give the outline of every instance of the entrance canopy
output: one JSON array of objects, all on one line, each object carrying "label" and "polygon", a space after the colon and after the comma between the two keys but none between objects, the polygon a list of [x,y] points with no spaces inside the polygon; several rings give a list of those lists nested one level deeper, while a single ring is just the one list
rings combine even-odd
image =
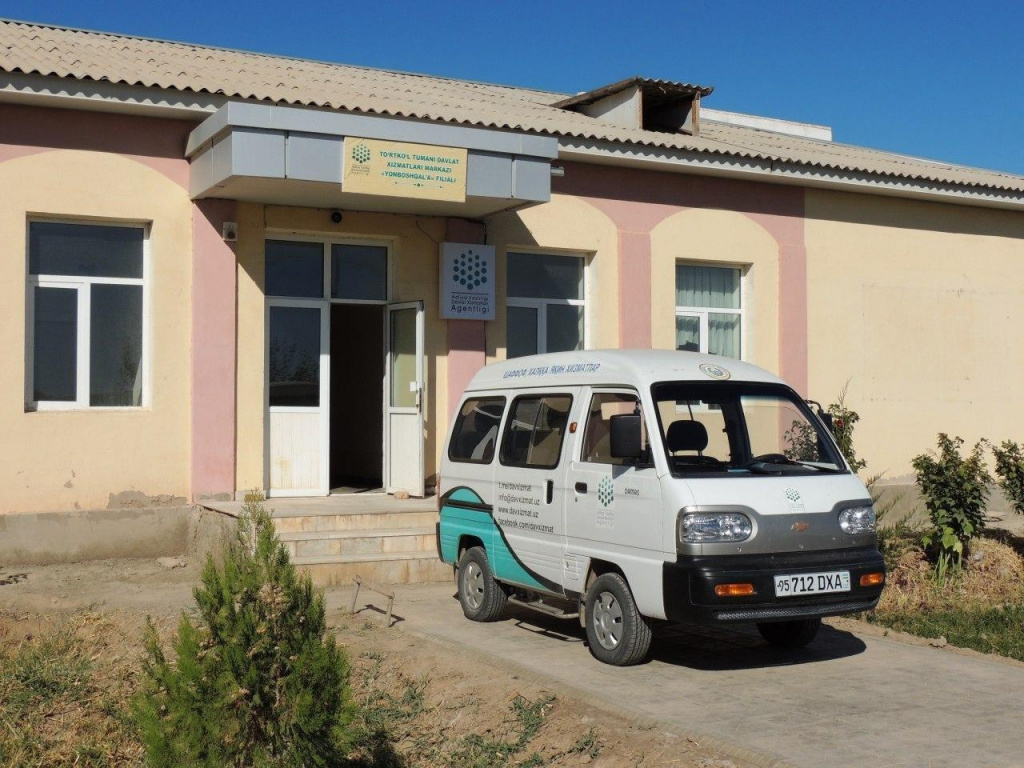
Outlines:
[{"label": "entrance canopy", "polygon": [[514,132],[300,108],[233,102],[220,108],[190,133],[186,153],[192,164],[190,192],[193,199],[218,198],[283,205],[478,218],[509,209],[547,202],[550,198],[550,164],[559,151],[556,138]]}]

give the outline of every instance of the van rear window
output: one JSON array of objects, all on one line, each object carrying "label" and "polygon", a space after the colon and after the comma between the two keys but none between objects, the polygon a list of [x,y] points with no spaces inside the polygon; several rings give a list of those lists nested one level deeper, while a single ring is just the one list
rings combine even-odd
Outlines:
[{"label": "van rear window", "polygon": [[558,465],[572,403],[571,395],[521,396],[513,401],[501,448],[501,462],[504,465],[553,470]]},{"label": "van rear window", "polygon": [[468,398],[458,413],[449,447],[449,459],[454,462],[489,464],[493,459],[498,438],[500,424],[506,401],[504,397]]}]

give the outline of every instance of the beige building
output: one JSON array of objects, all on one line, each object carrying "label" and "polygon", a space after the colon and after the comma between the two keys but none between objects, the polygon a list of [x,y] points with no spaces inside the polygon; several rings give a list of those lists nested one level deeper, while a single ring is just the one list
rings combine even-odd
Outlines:
[{"label": "beige building", "polygon": [[432,493],[451,411],[466,381],[486,362],[537,352],[622,347],[690,349],[744,359],[783,375],[802,396],[829,403],[847,386],[847,403],[861,414],[856,445],[870,472],[908,483],[912,456],[930,448],[939,430],[974,439],[1024,439],[1024,411],[1012,399],[1013,383],[1024,379],[1024,349],[1015,336],[1024,319],[1024,178],[841,145],[828,128],[706,109],[710,87],[636,78],[573,96],[11,22],[0,22],[0,344],[8,364],[0,368],[0,538],[26,557],[77,550],[80,532],[108,521],[139,520],[95,552],[142,552],[196,501],[231,499],[255,487],[275,497],[314,497],[356,491]]}]

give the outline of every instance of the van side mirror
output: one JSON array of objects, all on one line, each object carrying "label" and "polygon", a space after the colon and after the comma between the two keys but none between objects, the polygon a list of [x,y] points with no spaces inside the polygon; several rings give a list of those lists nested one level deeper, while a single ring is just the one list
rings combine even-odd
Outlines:
[{"label": "van side mirror", "polygon": [[614,415],[610,419],[610,453],[613,458],[639,460],[643,457],[641,414],[635,413]]}]

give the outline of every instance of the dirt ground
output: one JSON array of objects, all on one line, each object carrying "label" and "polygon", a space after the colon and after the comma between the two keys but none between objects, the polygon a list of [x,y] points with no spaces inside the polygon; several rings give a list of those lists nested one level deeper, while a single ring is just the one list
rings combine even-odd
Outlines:
[{"label": "dirt ground", "polygon": [[[339,594],[328,594],[329,619],[350,657],[354,696],[363,709],[362,727],[379,733],[387,743],[364,747],[354,758],[359,766],[436,766],[591,765],[612,768],[638,766],[692,768],[745,768],[746,763],[648,722],[632,721],[545,688],[542,680],[524,678],[404,632],[400,627],[385,628],[380,614],[363,612],[354,616],[337,606],[346,602]],[[0,566],[0,643],[17,643],[63,626],[89,627],[94,641],[101,634],[102,647],[95,657],[98,674],[106,669],[111,679],[100,683],[105,686],[125,677],[125,665],[141,654],[141,629],[146,616],[151,616],[164,634],[173,631],[180,611],[191,603],[191,589],[200,571],[195,564],[169,569],[153,561],[125,560],[11,569]],[[126,759],[115,764],[136,764]]]}]

